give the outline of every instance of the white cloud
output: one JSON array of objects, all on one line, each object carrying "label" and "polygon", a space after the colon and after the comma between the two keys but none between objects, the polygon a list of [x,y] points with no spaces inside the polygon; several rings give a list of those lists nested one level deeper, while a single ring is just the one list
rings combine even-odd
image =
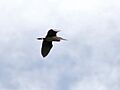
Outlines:
[{"label": "white cloud", "polygon": [[82,81],[81,81],[76,84],[74,84],[76,85],[69,90],[82,90],[80,89],[85,90],[107,90],[106,87],[96,80],[92,79],[86,79]]},{"label": "white cloud", "polygon": [[[3,90],[48,90],[100,90],[120,90],[119,82],[120,77],[119,68],[120,50],[119,46],[120,36],[120,28],[119,24],[120,22],[119,18],[120,14],[119,10],[120,6],[119,4],[119,0],[84,0],[43,0],[45,1],[37,0],[11,0],[13,1],[5,0],[0,1],[0,49],[1,47],[0,54],[0,89]],[[47,58],[43,59],[39,54],[39,50],[41,42],[39,46],[39,41],[36,40],[36,37],[40,36],[44,36],[49,28],[57,28],[63,30],[57,35],[63,36],[69,40],[64,42],[59,43],[55,43],[53,48]]]}]

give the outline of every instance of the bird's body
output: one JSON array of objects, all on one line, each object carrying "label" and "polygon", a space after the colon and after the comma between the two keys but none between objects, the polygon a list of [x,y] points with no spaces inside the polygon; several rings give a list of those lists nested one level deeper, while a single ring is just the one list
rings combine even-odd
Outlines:
[{"label": "bird's body", "polygon": [[56,31],[52,29],[50,29],[47,34],[45,38],[36,38],[39,40],[43,40],[41,51],[41,53],[43,57],[47,56],[53,46],[52,43],[54,41],[60,42],[60,40],[67,40],[60,37],[57,37],[56,33],[57,35],[57,32],[60,32],[58,31]]}]

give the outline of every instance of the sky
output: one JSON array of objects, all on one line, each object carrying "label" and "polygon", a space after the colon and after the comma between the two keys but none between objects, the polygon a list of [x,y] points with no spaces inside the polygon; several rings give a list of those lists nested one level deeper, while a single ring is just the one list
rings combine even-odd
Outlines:
[{"label": "sky", "polygon": [[[120,0],[0,0],[0,90],[120,90],[120,24]],[[54,46],[48,56],[44,58],[41,55],[40,50],[42,42],[35,39],[39,37],[44,37],[47,33],[50,28],[62,30],[57,35],[67,39],[67,41],[53,42]]]}]

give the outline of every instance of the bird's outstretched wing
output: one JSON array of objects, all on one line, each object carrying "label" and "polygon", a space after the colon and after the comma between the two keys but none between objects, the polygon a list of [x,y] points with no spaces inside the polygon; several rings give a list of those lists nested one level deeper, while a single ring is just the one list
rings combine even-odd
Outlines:
[{"label": "bird's outstretched wing", "polygon": [[46,41],[43,41],[42,46],[41,53],[43,57],[47,56],[51,49],[53,45],[52,46],[52,41],[50,42]]}]

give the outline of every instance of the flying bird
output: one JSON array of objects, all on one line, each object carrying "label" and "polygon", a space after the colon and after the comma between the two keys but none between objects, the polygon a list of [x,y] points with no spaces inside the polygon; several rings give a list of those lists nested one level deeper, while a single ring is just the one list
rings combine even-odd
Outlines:
[{"label": "flying bird", "polygon": [[60,40],[67,40],[62,38],[63,37],[59,37],[55,34],[57,34],[57,32],[61,31],[59,30],[50,29],[47,34],[45,38],[36,38],[39,40],[43,40],[42,44],[41,53],[43,57],[46,57],[50,51],[53,46],[52,42],[55,41],[60,42]]}]

